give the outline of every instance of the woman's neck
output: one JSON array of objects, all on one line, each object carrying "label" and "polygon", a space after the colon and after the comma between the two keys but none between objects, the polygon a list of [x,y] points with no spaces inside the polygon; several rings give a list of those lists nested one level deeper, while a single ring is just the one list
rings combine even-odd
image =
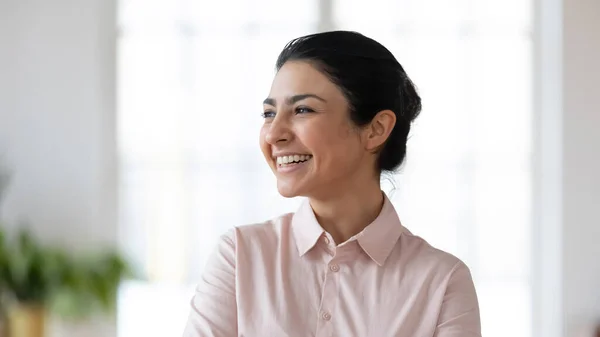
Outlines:
[{"label": "woman's neck", "polygon": [[378,181],[364,186],[349,186],[335,196],[324,199],[310,198],[310,204],[320,225],[332,236],[336,244],[343,243],[353,236],[359,233],[367,226],[376,219],[380,213],[383,206],[384,197]]}]

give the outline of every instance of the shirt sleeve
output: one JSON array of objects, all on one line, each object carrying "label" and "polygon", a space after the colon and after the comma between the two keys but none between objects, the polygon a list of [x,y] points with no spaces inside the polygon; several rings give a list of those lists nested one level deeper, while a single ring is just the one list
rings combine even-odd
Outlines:
[{"label": "shirt sleeve", "polygon": [[481,337],[481,332],[480,315],[478,301],[472,277],[468,268],[464,263],[460,262],[454,268],[449,280],[444,297],[434,337]]},{"label": "shirt sleeve", "polygon": [[216,248],[207,262],[200,282],[191,301],[191,308],[189,316],[184,332],[183,337],[237,337],[237,312],[235,278],[235,242],[233,230],[221,236]]}]

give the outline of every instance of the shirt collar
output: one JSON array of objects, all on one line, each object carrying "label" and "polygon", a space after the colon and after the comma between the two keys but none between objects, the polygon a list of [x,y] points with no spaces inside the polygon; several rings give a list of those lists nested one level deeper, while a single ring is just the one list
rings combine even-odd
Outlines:
[{"label": "shirt collar", "polygon": [[[379,265],[382,266],[394,247],[400,236],[405,230],[400,221],[394,207],[388,197],[384,193],[384,203],[381,211],[377,218],[362,231],[349,240],[356,240],[360,246],[371,259]],[[300,256],[302,256],[314,247],[318,240],[325,232],[318,222],[314,213],[311,207],[308,199],[305,199],[298,210],[294,215],[292,219],[292,229]]]},{"label": "shirt collar", "polygon": [[297,212],[293,215],[292,222],[292,229],[296,243],[300,256],[302,256],[307,253],[310,249],[314,247],[318,240],[324,232],[323,228],[319,224],[307,198],[302,203]]}]

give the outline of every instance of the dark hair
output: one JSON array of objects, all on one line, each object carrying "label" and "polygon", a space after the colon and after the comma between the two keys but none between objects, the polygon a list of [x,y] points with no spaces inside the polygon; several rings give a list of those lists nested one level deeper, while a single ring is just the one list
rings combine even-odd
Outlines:
[{"label": "dark hair", "polygon": [[276,64],[277,72],[287,61],[307,61],[324,74],[341,89],[349,103],[351,120],[360,127],[370,123],[378,112],[389,109],[395,113],[397,121],[378,158],[378,170],[392,172],[402,164],[406,155],[406,144],[412,121],[419,115],[421,108],[421,100],[413,84],[400,64],[388,49],[376,41],[356,32],[344,31],[332,31],[304,36],[290,41],[279,55]]}]

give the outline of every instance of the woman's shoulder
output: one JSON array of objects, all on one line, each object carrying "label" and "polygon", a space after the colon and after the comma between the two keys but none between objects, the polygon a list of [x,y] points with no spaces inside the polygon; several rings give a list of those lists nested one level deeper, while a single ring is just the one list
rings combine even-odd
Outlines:
[{"label": "woman's shoulder", "polygon": [[255,244],[265,244],[271,242],[276,242],[291,234],[291,224],[294,213],[285,213],[274,218],[261,222],[238,225],[231,228],[222,235],[227,237],[233,241],[235,245],[254,243]]},{"label": "woman's shoulder", "polygon": [[439,248],[430,243],[425,239],[408,231],[406,231],[400,236],[399,245],[401,252],[401,256],[405,257],[411,262],[417,265],[421,268],[428,266],[433,270],[451,273],[460,268],[468,268],[464,262],[458,257],[452,253],[441,248]]},{"label": "woman's shoulder", "polygon": [[285,213],[273,218],[267,220],[262,222],[252,223],[248,224],[244,224],[234,227],[237,232],[244,235],[248,235],[255,236],[253,235],[275,234],[279,233],[284,230],[290,227],[294,213]]}]

